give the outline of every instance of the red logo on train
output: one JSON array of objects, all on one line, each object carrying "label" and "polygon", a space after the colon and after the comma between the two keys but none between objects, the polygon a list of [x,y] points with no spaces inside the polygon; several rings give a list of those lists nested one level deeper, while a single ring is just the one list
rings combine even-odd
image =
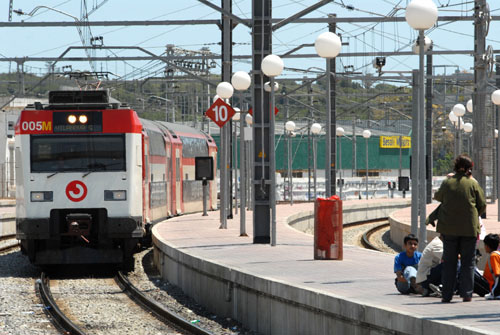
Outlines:
[{"label": "red logo on train", "polygon": [[69,200],[76,202],[82,201],[86,196],[87,194],[87,189],[86,185],[82,182],[77,180],[74,180],[67,185],[66,190],[66,194]]}]

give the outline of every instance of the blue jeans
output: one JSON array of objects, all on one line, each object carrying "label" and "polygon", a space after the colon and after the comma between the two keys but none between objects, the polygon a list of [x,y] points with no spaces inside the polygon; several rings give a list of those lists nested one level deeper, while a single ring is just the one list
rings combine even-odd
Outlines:
[{"label": "blue jeans", "polygon": [[417,269],[415,267],[411,266],[407,266],[404,270],[403,272],[403,276],[406,280],[406,282],[395,281],[396,285],[398,291],[403,294],[409,294],[411,290],[411,284],[410,282],[411,278],[416,278],[417,273]]}]

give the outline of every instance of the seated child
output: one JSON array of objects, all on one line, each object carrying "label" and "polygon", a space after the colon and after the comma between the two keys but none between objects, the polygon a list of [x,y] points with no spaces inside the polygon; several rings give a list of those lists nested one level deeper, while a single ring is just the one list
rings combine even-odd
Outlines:
[{"label": "seated child", "polygon": [[422,256],[419,263],[416,277],[416,281],[419,286],[416,292],[422,293],[422,295],[427,296],[432,292],[429,291],[434,291],[435,294],[440,292],[438,287],[441,283],[442,261],[443,243],[440,235],[431,241],[422,252]]},{"label": "seated child", "polygon": [[487,234],[484,239],[484,243],[485,251],[489,254],[489,258],[484,270],[483,277],[488,281],[490,289],[490,293],[486,295],[486,299],[491,300],[500,300],[500,285],[499,281],[500,275],[500,253],[497,249],[500,242],[500,238],[498,234]]},{"label": "seated child", "polygon": [[395,284],[399,292],[403,294],[416,293],[417,291],[416,279],[418,264],[422,255],[421,253],[417,251],[418,243],[418,239],[414,234],[409,234],[404,239],[404,245],[405,251],[402,252],[395,257],[394,266],[394,271],[396,274]]}]

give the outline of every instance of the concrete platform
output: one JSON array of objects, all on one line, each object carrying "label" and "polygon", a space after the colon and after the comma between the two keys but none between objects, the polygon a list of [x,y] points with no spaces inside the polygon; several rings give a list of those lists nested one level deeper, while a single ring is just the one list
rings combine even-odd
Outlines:
[{"label": "concrete platform", "polygon": [[[229,220],[227,230],[219,229],[219,212],[211,212],[207,218],[199,214],[182,216],[160,223],[154,227],[155,261],[163,277],[181,288],[189,295],[215,313],[239,320],[247,327],[263,334],[482,334],[498,334],[500,327],[500,301],[487,301],[477,296],[469,303],[463,303],[457,298],[450,304],[442,304],[439,299],[399,295],[394,285],[393,262],[394,256],[344,245],[344,261],[313,261],[313,237],[289,227],[288,223],[293,217],[296,222],[301,213],[313,211],[313,204],[295,204],[294,206],[279,205],[277,209],[277,246],[253,245],[251,237],[239,237],[239,217]],[[357,211],[365,213],[374,208],[387,206],[391,199],[377,199],[369,201],[361,200],[344,202],[344,208],[357,207]],[[252,234],[251,212],[247,212],[247,233]]]}]

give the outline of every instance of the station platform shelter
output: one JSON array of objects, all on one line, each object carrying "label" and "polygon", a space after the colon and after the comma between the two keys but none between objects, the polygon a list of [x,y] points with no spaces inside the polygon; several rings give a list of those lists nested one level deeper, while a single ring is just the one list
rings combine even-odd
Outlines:
[{"label": "station platform shelter", "polygon": [[[292,205],[277,205],[277,246],[252,244],[252,212],[247,212],[246,229],[249,236],[241,238],[239,215],[229,220],[227,229],[219,229],[219,212],[211,212],[204,217],[199,214],[181,216],[159,223],[154,227],[155,263],[164,279],[179,287],[213,313],[238,320],[246,327],[262,334],[446,334],[498,334],[500,327],[500,301],[489,301],[475,295],[471,302],[464,303],[457,295],[450,304],[442,304],[440,299],[413,295],[400,295],[395,288],[393,268],[394,254],[372,251],[350,245],[343,246],[343,260],[313,260],[313,236],[309,233],[313,217],[313,202]],[[371,220],[389,216],[400,224],[399,230],[410,225],[407,214],[410,203],[407,199],[348,200],[343,203],[344,223]],[[495,205],[489,205],[486,226],[488,232],[500,232]]]}]

